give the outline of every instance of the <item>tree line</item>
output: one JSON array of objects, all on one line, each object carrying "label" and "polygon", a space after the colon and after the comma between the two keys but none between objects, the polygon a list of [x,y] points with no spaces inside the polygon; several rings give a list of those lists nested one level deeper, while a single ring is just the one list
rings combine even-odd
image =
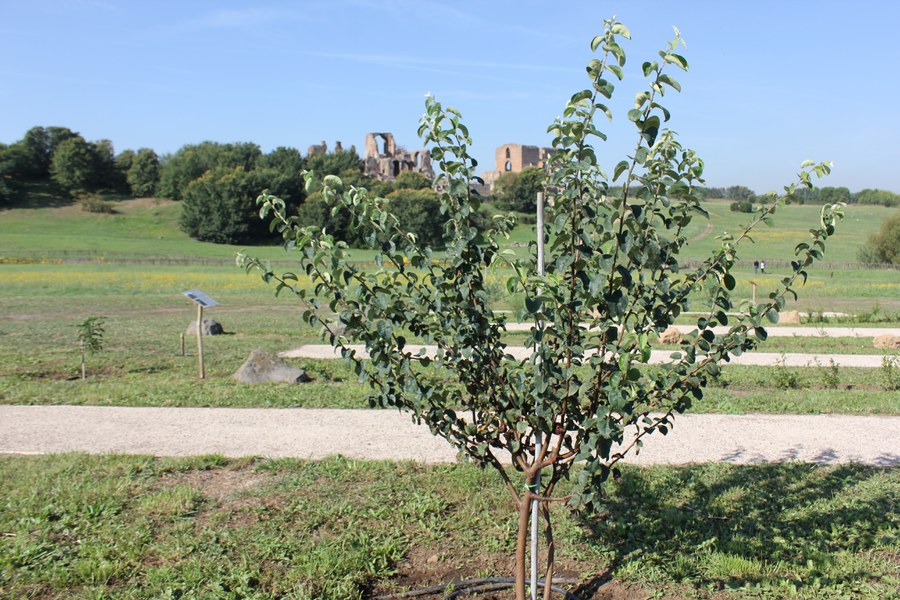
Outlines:
[{"label": "tree line", "polygon": [[[306,188],[302,173],[307,169],[318,176],[337,175],[348,185],[367,188],[374,193],[390,199],[408,227],[426,243],[437,246],[440,242],[443,225],[436,196],[429,178],[417,173],[402,173],[395,182],[382,182],[364,176],[362,162],[355,150],[305,156],[295,147],[279,147],[265,154],[257,144],[247,142],[231,143],[204,142],[186,145],[174,153],[160,156],[151,149],[125,150],[117,154],[110,140],[88,141],[80,134],[64,127],[37,127],[28,130],[22,139],[8,145],[0,144],[0,206],[9,204],[32,183],[51,184],[56,193],[85,200],[110,195],[137,197],[163,197],[181,202],[180,226],[193,238],[216,243],[258,243],[274,239],[268,228],[258,217],[255,199],[260,192],[267,190],[285,200],[291,212],[307,223],[327,228],[353,244],[356,235],[345,216],[325,205],[318,190]],[[91,211],[104,203],[86,202],[82,205]]]},{"label": "tree line", "polygon": [[[822,186],[824,187],[797,189],[791,196],[791,200],[800,204],[815,204],[819,205],[839,203],[867,205],[880,205],[888,207],[900,206],[900,195],[890,191],[875,189],[866,189],[856,192],[852,192],[846,187],[838,187]],[[707,198],[719,198],[732,200],[731,210],[738,212],[753,212],[755,203],[764,198],[746,186],[731,186],[729,187],[715,187],[707,188],[706,193]]]},{"label": "tree line", "polygon": [[[346,186],[364,187],[374,195],[387,198],[407,229],[415,233],[424,244],[440,247],[444,222],[432,181],[418,173],[403,173],[392,183],[365,177],[362,162],[355,150],[306,156],[294,147],[279,147],[265,154],[257,144],[247,142],[229,143],[207,142],[185,145],[175,153],[161,156],[149,148],[116,152],[110,140],[90,141],[66,127],[34,127],[29,129],[22,139],[8,145],[0,144],[0,206],[8,204],[31,182],[50,182],[59,193],[80,198],[109,194],[137,197],[164,197],[182,202],[180,225],[191,237],[203,241],[238,244],[263,243],[274,238],[258,216],[254,200],[263,189],[285,200],[288,211],[305,223],[328,229],[338,238],[357,246],[361,241],[345,210],[334,210],[315,188],[306,190],[302,171],[313,171],[319,180],[328,175],[338,176]],[[542,189],[546,175],[542,168],[529,167],[518,173],[504,173],[495,180],[490,197],[496,209],[518,212],[522,221],[533,222],[537,192]],[[838,202],[900,206],[900,194],[868,188],[852,194],[845,186],[795,190],[792,198],[799,203],[830,204]],[[700,191],[704,197],[732,199],[732,210],[752,212],[760,197],[747,186],[709,187]],[[87,210],[103,210],[104,202],[82,203]],[[491,216],[483,208],[479,220],[486,225]],[[622,194],[620,188],[610,187],[610,195]]]}]

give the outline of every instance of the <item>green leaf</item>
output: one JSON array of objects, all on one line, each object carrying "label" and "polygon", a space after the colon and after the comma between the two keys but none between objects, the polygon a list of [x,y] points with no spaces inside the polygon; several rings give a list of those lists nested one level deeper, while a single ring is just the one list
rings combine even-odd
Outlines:
[{"label": "green leaf", "polygon": [[673,78],[667,74],[662,74],[658,77],[660,82],[668,85],[677,91],[681,93],[681,87],[679,83]]},{"label": "green leaf", "polygon": [[643,111],[639,109],[635,108],[628,111],[627,116],[628,120],[636,123],[643,118]]},{"label": "green leaf", "polygon": [[596,51],[602,42],[603,43],[605,37],[603,33],[599,35],[595,36],[592,40],[590,44],[591,51]]},{"label": "green leaf", "polygon": [[629,162],[625,160],[621,160],[616,166],[614,170],[613,181],[616,181],[623,172],[629,168]]},{"label": "green leaf", "polygon": [[542,298],[533,297],[525,298],[525,305],[528,312],[532,314],[536,314],[540,312],[543,304]]},{"label": "green leaf", "polygon": [[688,69],[688,63],[686,59],[682,56],[674,53],[667,53],[664,58],[666,62],[677,66],[686,72]]},{"label": "green leaf", "polygon": [[615,23],[610,27],[610,32],[615,35],[618,35],[626,39],[631,39],[631,34],[628,28],[624,25],[620,23]]}]

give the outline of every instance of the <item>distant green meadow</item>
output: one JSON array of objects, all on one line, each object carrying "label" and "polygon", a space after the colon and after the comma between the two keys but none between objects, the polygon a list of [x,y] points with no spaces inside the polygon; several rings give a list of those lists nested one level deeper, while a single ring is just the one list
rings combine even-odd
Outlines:
[{"label": "distant green meadow", "polygon": [[[0,403],[50,403],[190,406],[309,406],[366,407],[366,387],[356,383],[340,361],[293,361],[311,371],[317,381],[305,386],[242,386],[229,378],[253,348],[284,351],[306,343],[321,343],[318,332],[302,323],[299,303],[288,292],[279,297],[254,274],[247,274],[233,264],[234,253],[242,248],[193,241],[177,229],[178,203],[143,199],[115,202],[115,215],[91,214],[66,201],[36,203],[36,207],[0,211],[0,381]],[[856,249],[890,211],[882,207],[850,206],[846,221],[825,258],[832,268],[814,270],[794,308],[815,312],[839,311],[853,314],[846,318],[816,317],[813,324],[900,325],[900,271],[851,267]],[[841,412],[895,414],[900,411],[875,370],[841,369],[836,388],[821,369],[800,370],[798,386],[772,394],[770,367],[726,367],[731,384],[710,389],[695,411]],[[761,300],[779,279],[778,255],[790,256],[790,245],[817,216],[818,206],[789,206],[777,213],[786,228],[762,229],[756,246],[747,246],[736,274],[736,299],[750,300],[754,282]],[[197,287],[222,303],[205,314],[220,321],[228,334],[206,340],[208,380],[197,382],[194,339],[186,339],[186,356],[180,356],[180,337],[197,310],[181,293]],[[748,215],[730,212],[725,201],[708,201],[711,222],[699,217],[691,227],[694,240],[685,257],[696,261],[714,248],[716,232],[734,230]],[[876,353],[868,339],[773,338],[760,349],[771,352]],[[88,360],[88,383],[76,382],[80,362],[74,326],[89,316],[106,316],[106,349]],[[509,272],[499,267],[488,274],[489,290],[497,308],[512,321],[524,298],[505,292]],[[291,258],[279,245],[251,247],[248,251],[290,270]],[[509,243],[522,252],[534,233],[532,225],[519,225]],[[753,272],[752,259],[768,259],[767,274]],[[507,338],[510,345],[522,344],[525,335],[511,332]],[[353,251],[360,260],[371,260],[371,252]],[[690,323],[694,317],[681,316],[679,323]],[[766,248],[770,254],[753,253],[757,248]]]}]

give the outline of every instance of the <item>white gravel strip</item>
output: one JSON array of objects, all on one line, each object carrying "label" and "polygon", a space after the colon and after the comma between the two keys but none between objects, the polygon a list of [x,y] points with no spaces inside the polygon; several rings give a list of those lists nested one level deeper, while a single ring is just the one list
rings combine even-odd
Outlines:
[{"label": "white gravel strip", "polygon": [[[175,408],[145,408],[77,406],[0,406],[0,454],[44,454],[70,451],[181,456],[217,453],[232,457],[245,456],[292,457],[316,460],[341,453],[348,458],[406,460],[428,463],[456,462],[456,452],[448,443],[431,435],[426,427],[413,425],[409,415],[391,410]],[[675,419],[675,426],[666,437],[656,433],[647,438],[642,452],[627,461],[638,465],[713,462],[751,464],[767,462],[796,461],[830,464],[853,462],[881,466],[900,466],[900,417],[824,415],[683,415]]]},{"label": "white gravel strip", "polygon": [[[874,368],[881,367],[885,356],[881,355],[817,354],[798,353],[794,354],[751,352],[732,358],[731,364],[741,365],[774,366],[783,362],[785,366],[798,367],[830,366],[832,359],[838,367],[853,367]],[[310,344],[291,350],[280,352],[279,355],[286,358],[337,359],[341,358],[340,353],[329,345],[316,345]],[[651,352],[650,364],[660,364],[671,362],[672,350],[655,350]],[[519,361],[531,355],[531,349],[518,346],[508,346],[505,351]],[[426,355],[433,356],[436,350],[436,346],[407,345],[404,350],[415,354],[424,348]],[[351,345],[350,348],[356,351],[357,355],[364,358],[368,356],[363,345]]]},{"label": "white gravel strip", "polygon": [[[848,337],[871,338],[882,335],[891,335],[900,336],[900,328],[832,327],[788,326],[770,326],[765,329],[769,337]],[[532,323],[516,323],[506,323],[506,331],[515,332],[529,331],[533,327]],[[697,329],[694,325],[674,325],[674,327],[683,333],[688,333]],[[728,333],[730,327],[718,326],[713,328],[715,335],[722,335]]]}]

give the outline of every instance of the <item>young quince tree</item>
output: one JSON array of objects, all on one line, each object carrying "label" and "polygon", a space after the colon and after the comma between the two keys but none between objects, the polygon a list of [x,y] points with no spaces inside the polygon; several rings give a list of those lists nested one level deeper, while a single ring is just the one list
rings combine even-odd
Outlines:
[{"label": "young quince tree", "polygon": [[[602,119],[611,118],[614,82],[622,79],[628,28],[612,19],[590,44],[597,57],[586,66],[590,86],[570,97],[562,116],[550,125],[554,149],[544,188],[550,204],[541,234],[547,245],[545,274],[538,273],[536,252],[524,259],[503,250],[503,241],[514,225],[513,217],[498,214],[486,229],[477,226],[481,200],[473,188],[476,162],[467,154],[471,140],[458,112],[429,97],[419,130],[442,174],[445,253],[439,257],[400,227],[388,201],[326,176],[322,193],[337,211],[348,211],[369,248],[376,250],[375,269],[354,263],[347,245],[287,215],[284,202],[264,192],[259,198],[261,216],[274,216],[273,224],[299,256],[300,272],[278,274],[259,261],[242,255],[238,262],[248,270],[260,269],[263,279],[295,294],[306,307],[304,321],[324,327],[325,337],[372,387],[370,404],[408,411],[476,464],[496,468],[517,503],[519,520],[516,572],[516,598],[526,598],[525,552],[530,507],[535,500],[544,521],[549,554],[544,581],[552,582],[554,547],[548,503],[561,501],[589,511],[602,505],[601,487],[619,461],[639,450],[646,435],[668,433],[676,415],[688,409],[721,365],[766,339],[766,322],[774,322],[822,252],[841,215],[841,205],[825,205],[808,241],[798,245],[789,272],[763,302],[736,305],[734,268],[739,246],[793,194],[793,184],[757,211],[744,231],[722,239],[720,247],[700,265],[686,269],[679,261],[691,220],[702,214],[703,162],[664,126],[671,116],[663,103],[667,94],[681,90],[672,72],[687,69],[679,32],[655,60],[642,63],[646,85],[626,112],[636,131],[634,150],[620,162],[601,161]],[[533,322],[526,343],[533,351],[527,360],[512,357],[503,338],[507,317],[492,310],[485,278],[489,269],[507,270],[509,292],[525,294],[524,306],[517,317]],[[655,339],[690,307],[703,312],[676,352],[654,368],[647,368]],[[828,174],[829,164],[803,164],[798,183],[811,187],[811,176]],[[409,335],[434,348],[411,350]],[[728,326],[727,334],[714,333],[715,326]],[[573,480],[561,493],[562,480]],[[613,164],[610,173],[600,163]]]}]

